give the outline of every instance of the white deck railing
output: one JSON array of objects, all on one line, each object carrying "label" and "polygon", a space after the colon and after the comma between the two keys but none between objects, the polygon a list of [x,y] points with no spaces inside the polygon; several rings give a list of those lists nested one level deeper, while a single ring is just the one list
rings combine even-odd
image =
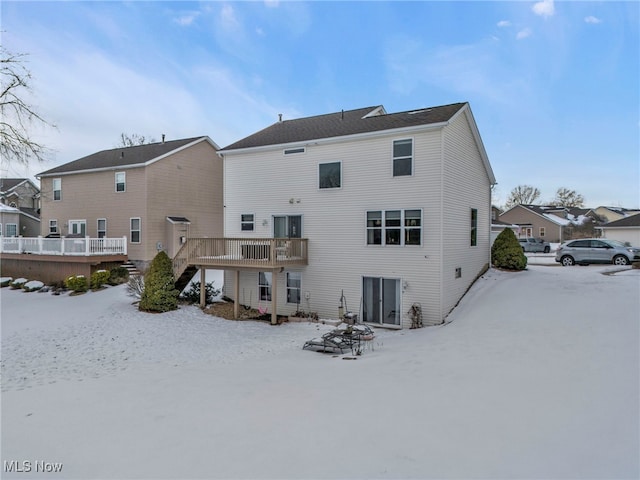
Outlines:
[{"label": "white deck railing", "polygon": [[88,237],[72,238],[63,237],[59,238],[45,238],[40,236],[38,237],[0,237],[0,253],[24,253],[40,255],[63,255],[84,256],[107,255],[127,255],[127,238],[92,238]]}]

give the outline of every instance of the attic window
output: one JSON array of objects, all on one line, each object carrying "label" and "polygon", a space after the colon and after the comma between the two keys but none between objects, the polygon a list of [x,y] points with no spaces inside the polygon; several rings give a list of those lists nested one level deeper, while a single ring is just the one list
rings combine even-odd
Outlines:
[{"label": "attic window", "polygon": [[305,147],[296,147],[298,148],[285,149],[284,151],[284,155],[297,154],[305,153]]}]

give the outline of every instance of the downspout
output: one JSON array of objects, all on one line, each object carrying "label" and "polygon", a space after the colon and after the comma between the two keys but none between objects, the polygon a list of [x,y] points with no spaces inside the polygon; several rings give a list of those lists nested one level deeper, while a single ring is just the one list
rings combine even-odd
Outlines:
[{"label": "downspout", "polygon": [[443,289],[444,271],[444,127],[439,131],[441,132],[440,157],[441,166],[440,177],[440,232],[439,273],[439,308],[438,308],[440,319],[440,323],[444,323],[443,308],[443,295],[444,287]]}]

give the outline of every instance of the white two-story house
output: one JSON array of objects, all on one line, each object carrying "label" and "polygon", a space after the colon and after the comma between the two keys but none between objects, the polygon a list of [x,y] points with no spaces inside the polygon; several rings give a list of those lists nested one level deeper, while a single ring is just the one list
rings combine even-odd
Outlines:
[{"label": "white two-story house", "polygon": [[304,260],[271,264],[283,266],[261,270],[255,263],[248,268],[226,269],[225,294],[240,303],[287,316],[298,310],[317,312],[320,318],[337,318],[340,311],[350,311],[359,316],[357,320],[381,326],[404,328],[412,326],[411,306],[420,306],[424,324],[441,324],[477,277],[489,266],[490,258],[491,190],[495,178],[468,102],[390,114],[381,105],[292,120],[282,120],[219,151],[224,161],[224,237],[257,241],[250,252],[246,244],[237,255],[267,259],[269,253],[259,253],[260,239],[279,239],[274,257]]}]

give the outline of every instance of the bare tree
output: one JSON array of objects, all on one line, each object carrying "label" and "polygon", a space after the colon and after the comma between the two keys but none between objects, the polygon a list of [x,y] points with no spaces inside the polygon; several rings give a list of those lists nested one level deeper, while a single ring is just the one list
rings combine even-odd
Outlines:
[{"label": "bare tree", "polygon": [[511,191],[505,205],[507,209],[517,205],[524,204],[533,204],[538,200],[540,196],[540,192],[537,188],[527,185],[520,185],[511,190]]},{"label": "bare tree", "polygon": [[557,191],[554,200],[550,203],[555,206],[572,207],[584,207],[584,197],[580,194],[578,194],[575,190],[571,190],[567,188],[561,187]]},{"label": "bare tree", "polygon": [[15,162],[27,166],[32,159],[39,161],[45,160],[44,155],[50,150],[32,138],[30,128],[34,123],[47,126],[56,127],[49,123],[36,111],[34,107],[26,102],[25,97],[31,90],[30,84],[32,77],[30,72],[25,65],[26,54],[13,54],[0,45],[0,157],[9,162]]},{"label": "bare tree", "polygon": [[120,138],[120,142],[116,147],[128,147],[153,143],[157,141],[153,138],[148,139],[144,135],[136,134],[129,134],[121,133]]}]

